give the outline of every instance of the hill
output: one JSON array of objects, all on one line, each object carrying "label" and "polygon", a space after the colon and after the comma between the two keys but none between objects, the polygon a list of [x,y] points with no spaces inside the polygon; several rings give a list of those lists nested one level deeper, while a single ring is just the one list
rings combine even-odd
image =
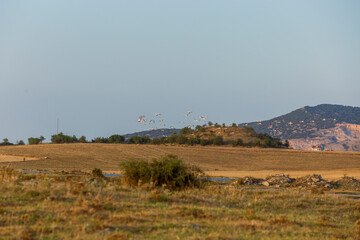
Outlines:
[{"label": "hill", "polygon": [[339,150],[360,151],[360,145],[359,139],[360,131],[360,108],[347,106],[337,105],[324,104],[313,107],[306,106],[284,115],[268,120],[242,124],[239,126],[251,126],[256,132],[269,134],[271,136],[289,140],[292,146],[298,149],[310,149],[312,144],[327,145],[328,149],[335,150]]},{"label": "hill", "polygon": [[143,137],[147,136],[148,137],[151,139],[157,138],[168,137],[174,132],[179,133],[181,129],[157,129],[155,130],[150,130],[137,132],[123,135],[127,141],[127,139],[129,139],[134,136]]},{"label": "hill", "polygon": [[267,135],[261,133],[259,134],[254,131],[254,129],[247,127],[239,127],[235,126],[231,127],[223,127],[215,124],[215,126],[209,126],[205,127],[197,126],[195,130],[189,128],[185,128],[180,131],[180,134],[193,141],[198,142],[203,145],[207,145],[206,142],[210,142],[216,145],[229,145],[238,146],[261,147],[285,147],[281,141],[277,139]]}]

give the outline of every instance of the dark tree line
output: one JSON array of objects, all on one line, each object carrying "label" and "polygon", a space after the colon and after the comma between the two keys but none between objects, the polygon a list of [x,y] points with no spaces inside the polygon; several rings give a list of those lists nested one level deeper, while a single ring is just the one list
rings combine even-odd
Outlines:
[{"label": "dark tree line", "polygon": [[[133,136],[128,139],[121,135],[116,134],[109,137],[97,137],[88,142],[85,136],[78,138],[75,135],[71,136],[60,133],[51,136],[51,143],[61,144],[64,143],[89,143],[122,144],[156,144],[154,145],[164,144],[199,145],[203,146],[210,145],[214,145],[218,146],[223,145],[250,147],[279,148],[288,148],[290,143],[286,140],[284,143],[278,139],[262,133],[258,134],[250,127],[244,127],[244,129],[249,136],[258,138],[256,141],[244,142],[243,139],[238,139],[225,142],[222,136],[216,136],[214,132],[210,131],[207,135],[205,126],[201,126],[197,125],[194,130],[188,127],[182,128],[178,135],[175,131],[169,137],[155,138],[152,139],[147,136]],[[38,138],[33,138],[35,137],[28,138],[29,145],[42,143],[45,139],[42,135]],[[5,139],[0,145],[14,145],[10,143]],[[198,133],[205,133],[206,138],[201,138]],[[17,144],[24,145],[24,141],[21,141]],[[221,127],[216,122],[214,126]],[[232,127],[237,127],[234,123]],[[209,123],[210,127],[213,123]]]}]

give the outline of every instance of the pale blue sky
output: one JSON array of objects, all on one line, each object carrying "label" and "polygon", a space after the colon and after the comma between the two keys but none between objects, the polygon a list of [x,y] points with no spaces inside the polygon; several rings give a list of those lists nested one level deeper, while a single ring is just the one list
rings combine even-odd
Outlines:
[{"label": "pale blue sky", "polygon": [[108,136],[115,133],[123,134],[150,128],[135,121],[139,115],[146,115],[150,119],[156,112],[163,113],[167,126],[183,127],[178,121],[183,121],[185,112],[191,110],[197,115],[207,115],[212,122],[226,123],[265,120],[307,105],[326,103],[360,106],[360,0],[334,1],[330,0],[234,1],[193,0],[167,1],[72,0],[32,1],[2,0],[0,4],[0,139],[7,137],[12,141],[43,135],[48,139],[56,132],[56,119],[60,117],[60,130],[66,134],[89,137]]}]

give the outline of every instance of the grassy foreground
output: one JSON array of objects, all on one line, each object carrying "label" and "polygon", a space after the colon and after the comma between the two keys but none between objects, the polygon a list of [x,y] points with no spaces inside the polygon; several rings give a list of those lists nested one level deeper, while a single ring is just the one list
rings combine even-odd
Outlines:
[{"label": "grassy foreground", "polygon": [[360,202],[356,200],[304,192],[294,189],[283,189],[279,191],[261,191],[232,184],[206,183],[201,187],[176,192],[167,190],[165,185],[162,189],[148,190],[145,186],[137,188],[130,188],[123,184],[121,178],[91,178],[91,176],[49,175],[44,174],[26,175],[7,170],[0,174],[0,239],[358,239],[359,229],[355,222],[360,218]]}]

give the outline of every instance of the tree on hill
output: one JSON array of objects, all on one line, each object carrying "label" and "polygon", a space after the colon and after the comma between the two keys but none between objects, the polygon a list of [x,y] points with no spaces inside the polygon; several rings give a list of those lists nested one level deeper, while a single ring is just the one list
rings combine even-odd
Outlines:
[{"label": "tree on hill", "polygon": [[78,140],[75,135],[71,137],[72,136],[64,135],[61,131],[59,134],[53,135],[51,137],[51,142],[54,143],[74,143],[78,142]]},{"label": "tree on hill", "polygon": [[108,138],[102,137],[98,137],[92,140],[93,143],[108,143],[108,141],[109,143]]},{"label": "tree on hill", "polygon": [[125,137],[124,137],[120,135],[113,135],[109,137],[108,140],[109,143],[124,143],[125,141]]},{"label": "tree on hill", "polygon": [[184,127],[182,130],[181,128],[180,135],[185,135],[190,134],[194,131],[192,129],[188,127]]},{"label": "tree on hill", "polygon": [[82,136],[78,139],[79,143],[87,143],[86,137],[84,136]]},{"label": "tree on hill", "polygon": [[4,138],[2,143],[0,143],[0,145],[14,145],[12,142],[11,144],[7,138]]},{"label": "tree on hill", "polygon": [[28,144],[31,145],[35,145],[40,143],[41,142],[40,138],[37,138],[31,137],[29,138],[28,139]]}]

